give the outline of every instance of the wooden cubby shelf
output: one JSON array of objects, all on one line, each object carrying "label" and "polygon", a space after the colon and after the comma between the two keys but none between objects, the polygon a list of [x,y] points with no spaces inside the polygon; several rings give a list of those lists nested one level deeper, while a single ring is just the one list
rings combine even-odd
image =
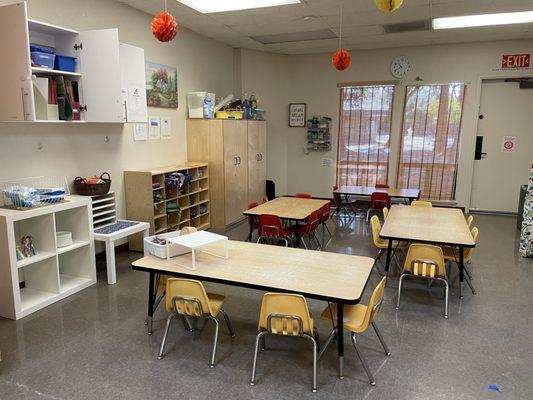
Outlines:
[{"label": "wooden cubby shelf", "polygon": [[[155,235],[178,230],[186,226],[193,226],[199,229],[210,229],[209,188],[208,164],[200,162],[188,162],[188,163],[145,171],[124,171],[127,218],[150,223],[150,234]],[[190,175],[191,179],[180,188],[173,186],[165,186],[165,178],[176,172]],[[133,236],[129,239],[130,249],[136,251],[143,251],[142,238]],[[159,183],[161,187],[154,189],[153,183]],[[177,203],[177,209],[170,206]],[[205,212],[200,213],[200,205]]]}]

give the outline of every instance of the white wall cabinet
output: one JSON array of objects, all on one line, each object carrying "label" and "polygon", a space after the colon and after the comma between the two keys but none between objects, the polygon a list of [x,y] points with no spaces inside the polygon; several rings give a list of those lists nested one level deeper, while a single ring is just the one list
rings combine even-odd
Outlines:
[{"label": "white wall cabinet", "polygon": [[[136,112],[130,112],[135,117],[129,120],[127,111],[129,107],[128,100],[135,96],[123,96],[123,84],[126,92],[134,85],[141,85],[144,93],[144,50],[130,46],[124,52],[126,56],[122,55],[117,29],[95,30],[80,32],[29,19],[25,1],[0,7],[0,36],[11,39],[0,41],[0,52],[3,58],[2,74],[0,74],[0,121],[25,121],[42,122],[35,111],[36,97],[34,82],[36,76],[48,76],[57,75],[69,80],[78,82],[80,100],[81,120],[74,122],[118,123],[147,121],[146,94],[140,94],[139,105],[144,100],[144,106],[135,108]],[[76,72],[55,71],[42,68],[32,67],[29,48],[30,43],[55,48],[57,54],[77,57]],[[121,59],[127,62],[127,68],[121,66]],[[45,122],[59,122],[46,119]],[[143,81],[138,80],[142,74]]]},{"label": "white wall cabinet", "polygon": [[[96,274],[94,248],[94,240],[92,228],[92,206],[90,197],[72,196],[65,202],[23,211],[0,208],[0,317],[19,319],[96,283]],[[17,260],[16,249],[21,237],[28,235],[32,237],[36,253],[34,256]],[[73,244],[69,246],[58,248],[56,242],[56,231],[72,231]]]}]

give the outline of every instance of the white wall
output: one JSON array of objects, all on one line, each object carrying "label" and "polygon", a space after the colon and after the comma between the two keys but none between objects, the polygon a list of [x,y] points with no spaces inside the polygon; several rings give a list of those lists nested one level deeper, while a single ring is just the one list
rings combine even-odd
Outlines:
[{"label": "white wall", "polygon": [[[119,215],[125,217],[123,191],[123,171],[130,169],[147,169],[186,161],[186,143],[185,120],[187,115],[185,94],[191,91],[206,90],[222,95],[233,93],[233,49],[228,46],[181,28],[175,40],[166,44],[158,42],[152,35],[150,28],[151,16],[112,0],[28,0],[29,18],[79,30],[118,28],[121,42],[144,48],[146,60],[178,67],[179,106],[177,110],[154,108],[149,109],[149,114],[156,116],[169,116],[172,123],[172,139],[164,141],[133,142],[131,125],[93,124],[81,125],[18,123],[0,123],[0,180],[42,175],[65,176],[71,181],[77,176],[91,176],[108,170],[114,180],[112,187],[117,193]],[[106,143],[105,136],[109,136],[110,141]]]},{"label": "white wall", "polygon": [[[333,117],[333,147],[332,152],[303,154],[306,132],[304,128],[286,128],[286,134],[279,136],[286,138],[287,148],[287,193],[303,191],[318,196],[331,196],[331,191],[335,178],[335,168],[321,167],[321,158],[326,157],[336,159],[339,103],[339,90],[336,83],[343,82],[359,82],[392,80],[389,70],[390,61],[397,55],[406,55],[411,61],[413,68],[406,80],[412,83],[418,75],[427,83],[466,82],[467,86],[464,109],[459,171],[456,198],[461,205],[469,206],[478,110],[479,106],[481,76],[523,76],[528,74],[522,72],[493,72],[499,66],[502,54],[529,53],[533,46],[533,41],[511,41],[431,46],[363,51],[352,51],[352,64],[346,72],[338,72],[332,68],[330,54],[295,55],[289,58],[290,79],[289,96],[285,101],[285,107],[291,102],[307,102],[308,117],[315,114]],[[401,86],[396,92],[395,105],[395,116],[393,124],[389,182],[395,183],[404,90]],[[528,73],[533,76],[533,70]]]}]

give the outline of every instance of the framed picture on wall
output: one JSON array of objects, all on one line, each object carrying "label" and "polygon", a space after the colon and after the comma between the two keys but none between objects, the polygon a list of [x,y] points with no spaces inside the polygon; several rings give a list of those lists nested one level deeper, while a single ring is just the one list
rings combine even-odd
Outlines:
[{"label": "framed picture on wall", "polygon": [[148,107],[173,108],[178,108],[177,68],[146,61],[145,65],[146,73],[146,81],[147,103]]},{"label": "framed picture on wall", "polygon": [[306,103],[289,103],[289,127],[306,127]]}]

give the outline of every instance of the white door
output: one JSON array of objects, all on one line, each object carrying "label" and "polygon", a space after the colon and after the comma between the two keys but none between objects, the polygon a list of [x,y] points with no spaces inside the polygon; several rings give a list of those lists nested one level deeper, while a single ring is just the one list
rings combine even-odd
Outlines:
[{"label": "white door", "polygon": [[29,50],[29,39],[26,4],[25,2],[8,5],[0,6],[0,53],[2,57],[2,65],[0,69],[0,121],[13,121],[34,120],[35,116],[31,75],[31,66]]},{"label": "white door", "polygon": [[144,49],[126,44],[120,43],[120,50],[121,78],[122,89],[123,113],[123,122],[140,123],[147,123],[148,115],[147,110],[145,64]]},{"label": "white door", "polygon": [[86,122],[123,123],[123,110],[121,88],[121,77],[118,29],[107,29],[81,32],[80,37],[81,46],[80,57],[82,79],[83,105],[87,107],[84,114]]},{"label": "white door", "polygon": [[[477,136],[483,136],[483,152],[487,153],[485,158],[475,161],[472,187],[471,208],[482,210],[510,212],[516,213],[518,209],[519,191],[521,185],[527,183],[529,171],[533,161],[533,89],[520,89],[518,83],[499,80],[483,81],[480,109],[479,114],[483,116],[479,121]],[[503,151],[503,137],[516,137],[516,146],[512,152]]]}]

